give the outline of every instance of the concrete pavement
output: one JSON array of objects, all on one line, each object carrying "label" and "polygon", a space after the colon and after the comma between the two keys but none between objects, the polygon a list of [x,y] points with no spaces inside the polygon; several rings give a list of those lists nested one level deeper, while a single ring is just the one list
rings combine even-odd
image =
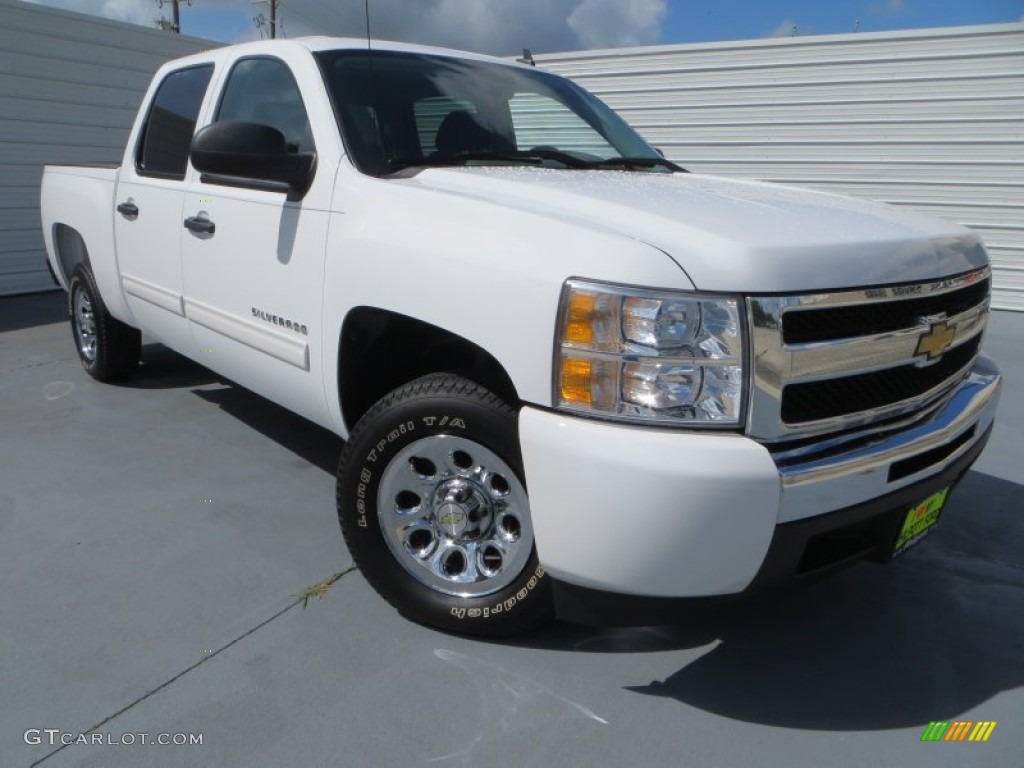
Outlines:
[{"label": "concrete pavement", "polygon": [[[813,586],[667,627],[601,630],[565,625],[510,643],[479,642],[435,632],[404,621],[353,571],[334,516],[334,475],[339,439],[155,344],[146,345],[140,375],[124,386],[101,385],[86,377],[75,356],[59,293],[0,300],[0,766],[451,766],[975,766],[1019,768],[1024,750],[1024,407],[1024,315],[995,312],[986,345],[1003,367],[1007,384],[993,440],[944,513],[944,525],[924,544],[889,566],[862,565]],[[920,743],[921,732],[932,720],[993,720],[999,723],[985,744]],[[143,745],[140,734],[201,734],[201,745]],[[311,585],[336,579],[322,598],[301,599]],[[60,746],[60,734],[97,739],[103,743]],[[25,743],[29,729],[39,729],[39,743]]]}]

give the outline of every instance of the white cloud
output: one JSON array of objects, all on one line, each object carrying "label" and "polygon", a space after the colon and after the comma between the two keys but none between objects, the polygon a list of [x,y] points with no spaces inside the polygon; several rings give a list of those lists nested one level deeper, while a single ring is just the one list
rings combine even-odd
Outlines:
[{"label": "white cloud", "polygon": [[784,37],[793,36],[798,29],[797,23],[791,19],[785,19],[765,35],[765,37]]},{"label": "white cloud", "polygon": [[[667,11],[667,0],[478,0],[370,0],[371,30],[374,38],[446,46],[499,54],[519,53],[526,46],[537,52],[594,47],[607,47],[657,42]],[[309,34],[364,35],[363,0],[350,0],[332,7],[321,0],[290,0],[282,9],[289,35]]]},{"label": "white cloud", "polygon": [[[515,54],[527,47],[536,52],[658,43],[668,10],[668,0],[369,0],[373,38],[438,45],[497,54]],[[279,6],[284,33],[290,37],[312,34],[364,37],[365,32],[364,0],[288,0]],[[159,9],[155,0],[30,0],[45,5],[151,26],[159,17],[172,15],[169,0]],[[190,22],[189,11],[214,7],[237,9],[241,22],[251,26],[250,18],[256,10],[267,11],[242,0],[196,0],[192,8],[182,8],[182,20],[188,34],[205,35]],[[253,34],[240,29],[243,38]]]},{"label": "white cloud", "polygon": [[[166,0],[162,8],[153,0],[26,0],[33,3],[75,12],[104,17],[109,19],[152,27],[156,25],[156,20],[162,17],[172,18],[172,3]],[[203,6],[241,7],[237,0],[201,0]],[[182,19],[187,18],[188,6],[182,3]]]},{"label": "white cloud", "polygon": [[583,0],[568,17],[567,22],[585,46],[591,48],[640,45],[656,42],[660,35],[661,26],[667,14],[667,0]]},{"label": "white cloud", "polygon": [[160,15],[155,3],[147,3],[142,0],[103,0],[100,15],[113,19],[138,24],[152,24]]},{"label": "white cloud", "polygon": [[145,0],[27,0],[33,3],[86,14],[100,16],[116,20],[148,25],[152,25],[155,19],[160,15],[155,2],[149,2]]}]

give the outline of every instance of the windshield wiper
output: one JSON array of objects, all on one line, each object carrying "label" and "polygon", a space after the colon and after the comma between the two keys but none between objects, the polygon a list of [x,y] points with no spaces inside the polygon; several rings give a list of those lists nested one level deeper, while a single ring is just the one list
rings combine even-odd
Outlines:
[{"label": "windshield wiper", "polygon": [[552,149],[534,149],[530,150],[487,151],[483,150],[471,150],[447,154],[436,154],[424,157],[398,158],[388,159],[386,163],[387,171],[393,173],[412,167],[429,167],[462,166],[471,161],[518,162],[533,165],[540,165],[546,160],[558,162],[569,168],[584,169],[591,167],[591,163],[564,152]]},{"label": "windshield wiper", "polygon": [[386,169],[386,173],[394,173],[412,167],[425,167],[456,166],[464,164],[461,160],[451,155],[434,155],[427,157],[389,158],[384,161],[384,165]]},{"label": "windshield wiper", "polygon": [[610,168],[643,169],[662,167],[675,172],[687,173],[688,171],[669,160],[661,157],[615,157],[587,163],[590,168]]},{"label": "windshield wiper", "polygon": [[592,161],[582,159],[570,153],[555,149],[537,148],[528,150],[470,150],[446,154],[434,154],[423,157],[393,158],[386,161],[387,173],[393,173],[412,167],[446,167],[463,166],[472,161],[516,162],[539,166],[546,160],[558,162],[569,169],[598,169],[621,168],[629,170],[646,169],[657,167],[663,167],[674,172],[688,172],[676,164],[664,158],[656,157],[618,157]]},{"label": "windshield wiper", "polygon": [[454,157],[469,160],[494,160],[498,161],[523,162],[534,164],[539,164],[545,160],[558,162],[569,168],[584,169],[590,167],[590,163],[566,152],[554,149],[547,149],[538,148],[527,150],[501,151],[470,151],[455,153]]}]

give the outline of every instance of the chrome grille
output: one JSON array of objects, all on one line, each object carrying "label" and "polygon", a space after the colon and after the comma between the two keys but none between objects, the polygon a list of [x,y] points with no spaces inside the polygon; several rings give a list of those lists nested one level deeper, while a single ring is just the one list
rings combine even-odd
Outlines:
[{"label": "chrome grille", "polygon": [[990,272],[988,268],[929,283],[869,288],[854,291],[780,297],[753,297],[747,300],[754,358],[748,431],[751,436],[770,442],[848,431],[914,414],[941,400],[965,377],[978,353],[989,310]]},{"label": "chrome grille", "polygon": [[978,351],[979,336],[947,352],[933,365],[922,367],[914,363],[865,373],[815,381],[793,383],[784,386],[781,405],[781,416],[783,423],[793,425],[864,412],[920,396],[954,378],[972,362]]},{"label": "chrome grille", "polygon": [[[787,313],[783,330],[783,340],[787,345],[823,341],[833,341],[851,337],[884,333],[917,326],[918,318],[941,314],[948,316],[955,315],[971,309],[987,299],[990,291],[990,279],[982,279],[950,293],[896,301],[885,301]],[[921,286],[910,286],[908,296]]]}]

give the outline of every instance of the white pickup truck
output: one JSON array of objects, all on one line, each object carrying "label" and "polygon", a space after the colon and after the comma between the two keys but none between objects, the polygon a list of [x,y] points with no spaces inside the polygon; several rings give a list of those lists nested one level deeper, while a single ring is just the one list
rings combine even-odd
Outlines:
[{"label": "white pickup truck", "polygon": [[949,492],[987,443],[1002,382],[996,366],[979,351],[989,315],[991,272],[978,237],[959,226],[881,205],[815,192],[688,173],[662,156],[604,104],[569,80],[528,66],[468,53],[356,40],[311,38],[223,47],[169,63],[157,72],[132,129],[121,167],[48,166],[42,182],[42,217],[50,267],[68,293],[73,337],[86,372],[103,382],[131,375],[140,358],[140,332],[347,439],[338,468],[337,503],[344,539],[368,582],[406,617],[446,630],[490,636],[532,629],[553,615],[612,622],[632,604],[660,611],[682,598],[736,595],[770,584],[807,578],[859,559],[887,560],[915,543],[935,525]]}]

